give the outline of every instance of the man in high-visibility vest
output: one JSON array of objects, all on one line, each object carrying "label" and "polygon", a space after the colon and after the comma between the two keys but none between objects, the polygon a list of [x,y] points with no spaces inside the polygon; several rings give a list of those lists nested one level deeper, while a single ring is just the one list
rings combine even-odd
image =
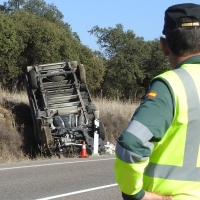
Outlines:
[{"label": "man in high-visibility vest", "polygon": [[118,139],[116,147],[116,158],[114,166],[114,170],[117,182],[122,193],[122,199],[127,200],[199,200],[200,198],[200,5],[190,3],[173,5],[165,11],[165,21],[163,31],[164,37],[159,38],[163,52],[169,59],[172,69],[154,78],[151,83],[150,88],[141,104],[135,112],[130,123]]}]

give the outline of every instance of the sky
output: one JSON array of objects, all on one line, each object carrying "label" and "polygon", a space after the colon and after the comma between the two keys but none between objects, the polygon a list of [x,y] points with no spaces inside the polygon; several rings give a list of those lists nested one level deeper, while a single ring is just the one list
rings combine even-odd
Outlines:
[{"label": "sky", "polygon": [[[64,16],[63,21],[69,23],[71,27],[73,32],[76,32],[79,36],[82,44],[87,46],[93,50],[99,50],[99,46],[97,44],[97,38],[93,35],[91,35],[87,32],[97,25],[101,28],[113,28],[119,23],[123,25],[124,31],[131,30],[139,37],[143,37],[145,41],[153,40],[162,36],[162,31],[164,20],[164,13],[166,9],[170,6],[175,4],[186,3],[193,3],[200,4],[199,0],[188,1],[186,0],[43,0],[48,4],[53,4],[61,11]],[[6,0],[0,0],[1,5]]]}]

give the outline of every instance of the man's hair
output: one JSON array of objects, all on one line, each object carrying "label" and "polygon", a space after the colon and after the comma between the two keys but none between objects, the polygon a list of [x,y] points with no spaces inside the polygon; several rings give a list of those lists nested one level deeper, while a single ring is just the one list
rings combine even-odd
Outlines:
[{"label": "man's hair", "polygon": [[179,20],[177,26],[180,28],[177,28],[171,31],[167,32],[166,33],[166,37],[167,43],[170,49],[174,55],[179,56],[187,55],[191,54],[200,53],[200,26],[195,26],[189,27],[191,26],[185,27],[186,26],[180,27],[178,24],[189,23],[194,23],[198,21],[194,18],[180,18]]}]

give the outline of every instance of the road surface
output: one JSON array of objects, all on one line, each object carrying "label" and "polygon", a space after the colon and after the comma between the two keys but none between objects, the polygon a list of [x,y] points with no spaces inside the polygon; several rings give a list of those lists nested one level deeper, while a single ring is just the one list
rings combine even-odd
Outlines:
[{"label": "road surface", "polygon": [[121,194],[115,180],[113,170],[114,160],[114,156],[104,156],[91,156],[88,158],[75,158],[53,159],[38,161],[33,161],[4,164],[0,164],[0,200],[51,200],[49,199],[63,200],[121,200]]}]

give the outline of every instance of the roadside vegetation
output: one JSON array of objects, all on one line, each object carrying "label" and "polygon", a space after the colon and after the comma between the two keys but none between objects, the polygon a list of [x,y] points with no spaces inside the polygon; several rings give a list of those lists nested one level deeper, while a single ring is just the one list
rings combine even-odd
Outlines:
[{"label": "roadside vegetation", "polygon": [[94,51],[82,43],[79,37],[78,33],[72,31],[73,24],[71,25],[63,21],[64,16],[54,4],[48,4],[43,0],[7,0],[0,7],[0,72],[0,82],[3,87],[12,90],[23,88],[23,75],[26,71],[26,67],[30,65],[44,64],[49,63],[70,61],[74,60],[84,64],[87,74],[87,82],[91,93],[97,95],[101,92],[103,96],[109,99],[113,99],[117,96],[121,100],[133,99],[135,102],[142,97],[148,88],[150,82],[153,77],[170,68],[169,61],[162,54],[158,38],[151,41],[145,41],[143,37],[138,37],[133,30],[124,30],[123,24],[116,24],[114,27],[102,28],[97,25],[88,30],[92,37],[96,37],[97,43],[99,47],[99,51]]},{"label": "roadside vegetation", "polygon": [[[10,93],[10,91],[0,90],[1,94],[0,99],[0,156],[0,163],[5,162],[21,161],[25,160],[38,159],[44,159],[44,157],[37,152],[33,132],[33,127],[32,120],[27,94],[23,92]],[[138,105],[129,101],[121,102],[117,100],[112,100],[97,98],[92,99],[100,112],[100,117],[105,125],[106,133],[106,137],[105,141],[108,141],[116,145],[116,140],[121,132],[126,127],[130,120],[134,112]]]},{"label": "roadside vegetation", "polygon": [[78,33],[72,31],[73,24],[71,25],[63,21],[64,16],[54,4],[48,4],[43,0],[8,0],[0,5],[0,89],[0,162],[4,162],[43,158],[36,150],[33,134],[33,127],[30,109],[27,96],[24,89],[23,79],[27,66],[41,64],[60,62],[66,62],[75,60],[84,65],[86,72],[87,82],[90,92],[93,97],[98,97],[93,99],[94,103],[99,109],[101,118],[106,127],[106,140],[114,144],[119,135],[127,125],[137,107],[139,102],[146,92],[153,77],[169,69],[170,68],[169,61],[162,55],[158,37],[151,41],[145,41],[143,37],[138,37],[133,30],[124,30],[123,24],[117,24],[113,27],[103,28],[97,25],[88,30],[91,35],[96,37],[100,51],[94,51],[82,43],[79,37]]}]

